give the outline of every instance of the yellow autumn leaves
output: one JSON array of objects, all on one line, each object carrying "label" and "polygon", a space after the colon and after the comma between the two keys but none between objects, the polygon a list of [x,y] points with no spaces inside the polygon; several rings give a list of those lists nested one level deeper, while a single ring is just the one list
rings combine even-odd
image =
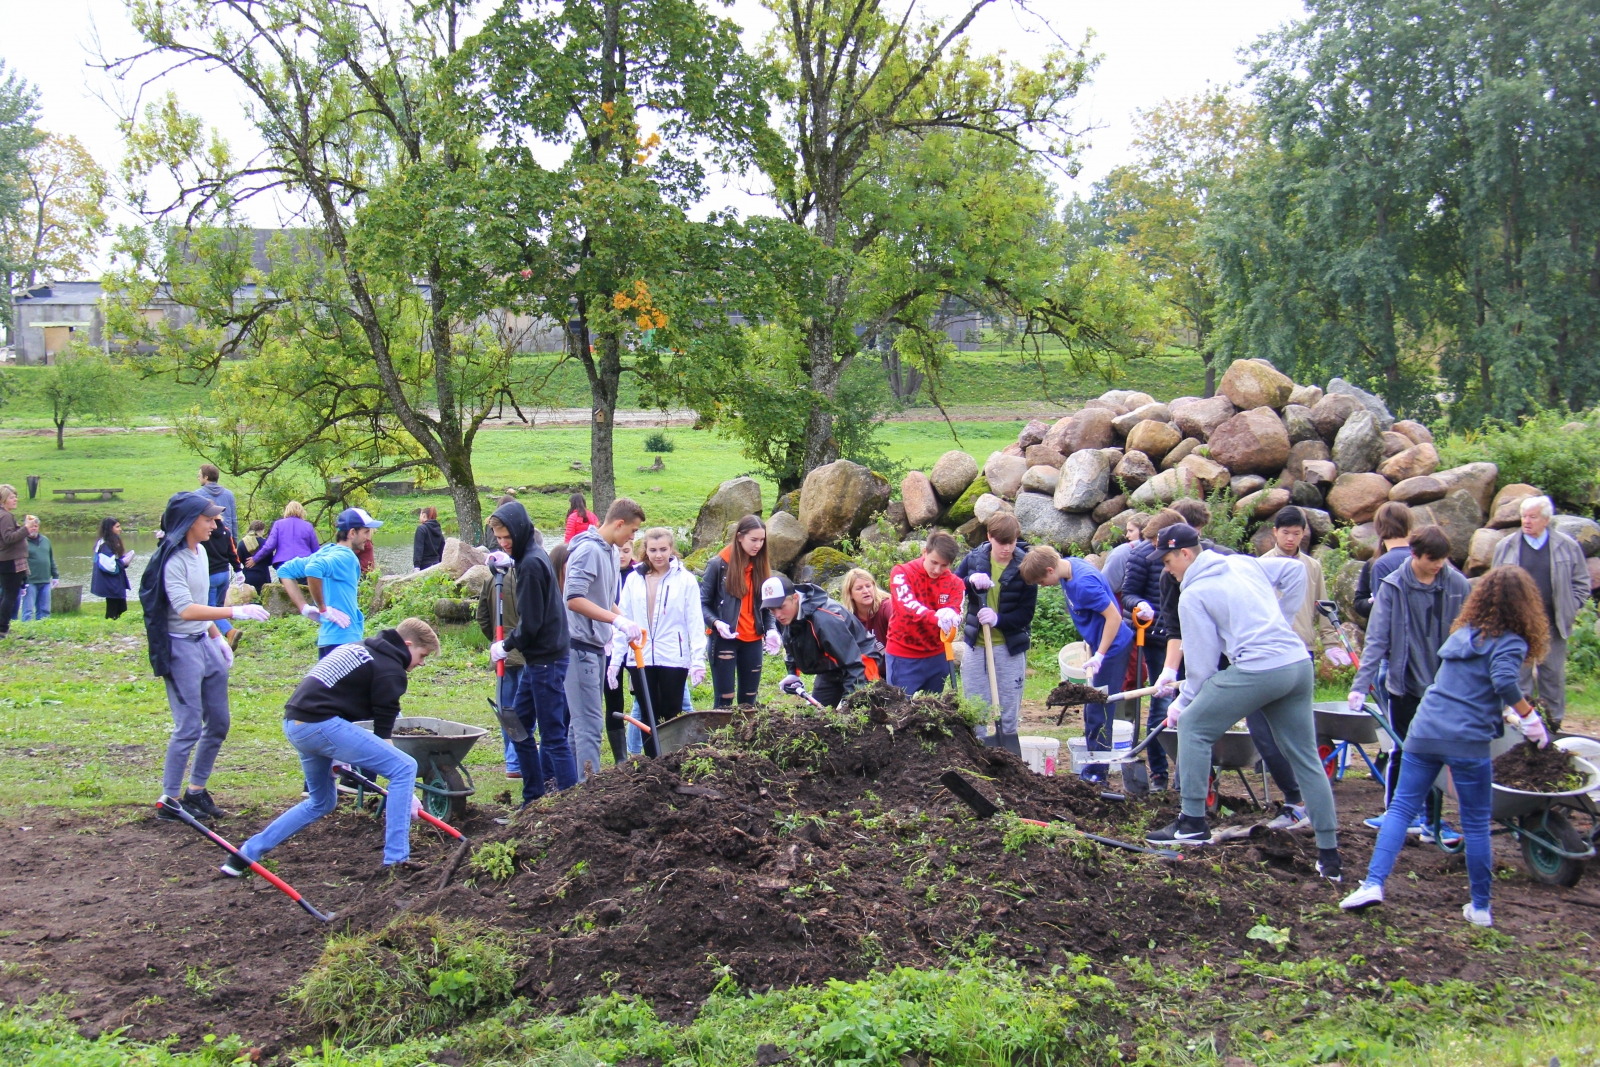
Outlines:
[{"label": "yellow autumn leaves", "polygon": [[667,315],[655,305],[645,281],[641,279],[633,282],[631,295],[627,290],[615,293],[613,297],[613,308],[619,311],[635,310],[636,314],[635,323],[640,330],[666,327],[668,320]]}]

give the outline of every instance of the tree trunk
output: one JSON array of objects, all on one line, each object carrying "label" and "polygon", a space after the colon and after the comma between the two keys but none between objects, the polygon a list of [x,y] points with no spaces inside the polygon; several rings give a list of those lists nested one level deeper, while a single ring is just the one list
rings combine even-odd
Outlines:
[{"label": "tree trunk", "polygon": [[58,450],[64,450],[64,431],[65,419],[55,420],[56,430],[56,441]]},{"label": "tree trunk", "polygon": [[614,422],[621,372],[621,337],[616,335],[607,335],[600,338],[591,376],[592,409],[591,462],[592,505],[596,515],[603,517],[616,496],[614,450]]},{"label": "tree trunk", "polygon": [[[843,366],[834,360],[832,317],[822,322],[813,322],[809,329],[807,341],[810,358],[810,383],[813,393],[830,401],[834,398]],[[814,398],[811,402],[805,435],[805,449],[802,478],[815,468],[839,459],[839,448],[832,434],[833,414],[825,404]]]}]

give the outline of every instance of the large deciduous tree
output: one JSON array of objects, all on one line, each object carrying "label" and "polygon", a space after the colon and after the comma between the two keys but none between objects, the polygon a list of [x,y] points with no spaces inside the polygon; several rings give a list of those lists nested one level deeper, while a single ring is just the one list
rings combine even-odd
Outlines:
[{"label": "large deciduous tree", "polygon": [[[38,90],[14,71],[8,71],[4,60],[0,58],[0,228],[18,227],[26,195],[27,153],[41,141],[43,136],[36,128]],[[12,301],[18,273],[25,271],[25,264],[14,256],[7,242],[0,242],[0,272],[4,283],[0,298],[0,323],[9,342],[12,338]]]},{"label": "large deciduous tree", "polygon": [[79,278],[88,272],[98,251],[100,238],[106,233],[108,219],[104,204],[108,191],[108,175],[78,139],[70,135],[48,134],[24,154],[20,184],[23,197],[19,210],[9,218],[0,215],[0,256],[17,270],[17,284],[24,288],[34,286],[43,278]]}]

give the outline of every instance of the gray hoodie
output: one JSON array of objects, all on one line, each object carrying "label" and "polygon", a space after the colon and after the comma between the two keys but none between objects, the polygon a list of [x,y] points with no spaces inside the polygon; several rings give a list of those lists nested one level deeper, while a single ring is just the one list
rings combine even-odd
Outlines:
[{"label": "gray hoodie", "polygon": [[1307,661],[1307,649],[1290,624],[1305,596],[1306,571],[1297,559],[1259,559],[1243,555],[1225,555],[1208,550],[1200,552],[1183,577],[1179,607],[1186,677],[1180,687],[1185,705],[1194,702],[1204,681],[1216,672],[1221,655],[1227,655],[1232,666],[1250,672],[1268,671]]},{"label": "gray hoodie", "polygon": [[[565,569],[564,595],[569,602],[575,597],[582,597],[607,610],[616,610],[615,596],[619,583],[618,550],[598,534],[597,528],[591,526],[568,542],[568,553]],[[567,613],[568,628],[572,645],[600,652],[612,642],[612,624],[597,622],[569,609]]]},{"label": "gray hoodie", "polygon": [[229,532],[237,540],[239,536],[237,521],[237,510],[235,497],[232,491],[215,483],[205,483],[198,490],[205,498],[225,508],[223,518]]},{"label": "gray hoodie", "polygon": [[1440,649],[1451,636],[1451,627],[1471,592],[1471,583],[1452,566],[1447,564],[1431,584],[1419,582],[1408,559],[1382,580],[1375,592],[1360,668],[1351,689],[1365,694],[1373,686],[1379,665],[1386,660],[1390,664],[1385,688],[1395,696],[1422,696],[1432,684],[1440,666]]}]

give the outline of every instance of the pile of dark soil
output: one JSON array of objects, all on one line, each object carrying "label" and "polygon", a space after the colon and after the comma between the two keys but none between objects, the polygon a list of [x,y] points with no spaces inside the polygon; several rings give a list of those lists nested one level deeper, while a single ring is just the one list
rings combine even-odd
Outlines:
[{"label": "pile of dark soil", "polygon": [[1097,688],[1079,683],[1069,681],[1060,683],[1047,694],[1045,704],[1047,708],[1073,706],[1103,702],[1105,694]]},{"label": "pile of dark soil", "polygon": [[396,736],[438,736],[437,731],[431,728],[412,726],[398,727],[391,732]]},{"label": "pile of dark soil", "polygon": [[1508,788],[1531,792],[1562,792],[1577,788],[1583,784],[1583,778],[1574,770],[1569,754],[1552,744],[1542,749],[1525,741],[1493,760],[1493,778],[1495,783]]}]

